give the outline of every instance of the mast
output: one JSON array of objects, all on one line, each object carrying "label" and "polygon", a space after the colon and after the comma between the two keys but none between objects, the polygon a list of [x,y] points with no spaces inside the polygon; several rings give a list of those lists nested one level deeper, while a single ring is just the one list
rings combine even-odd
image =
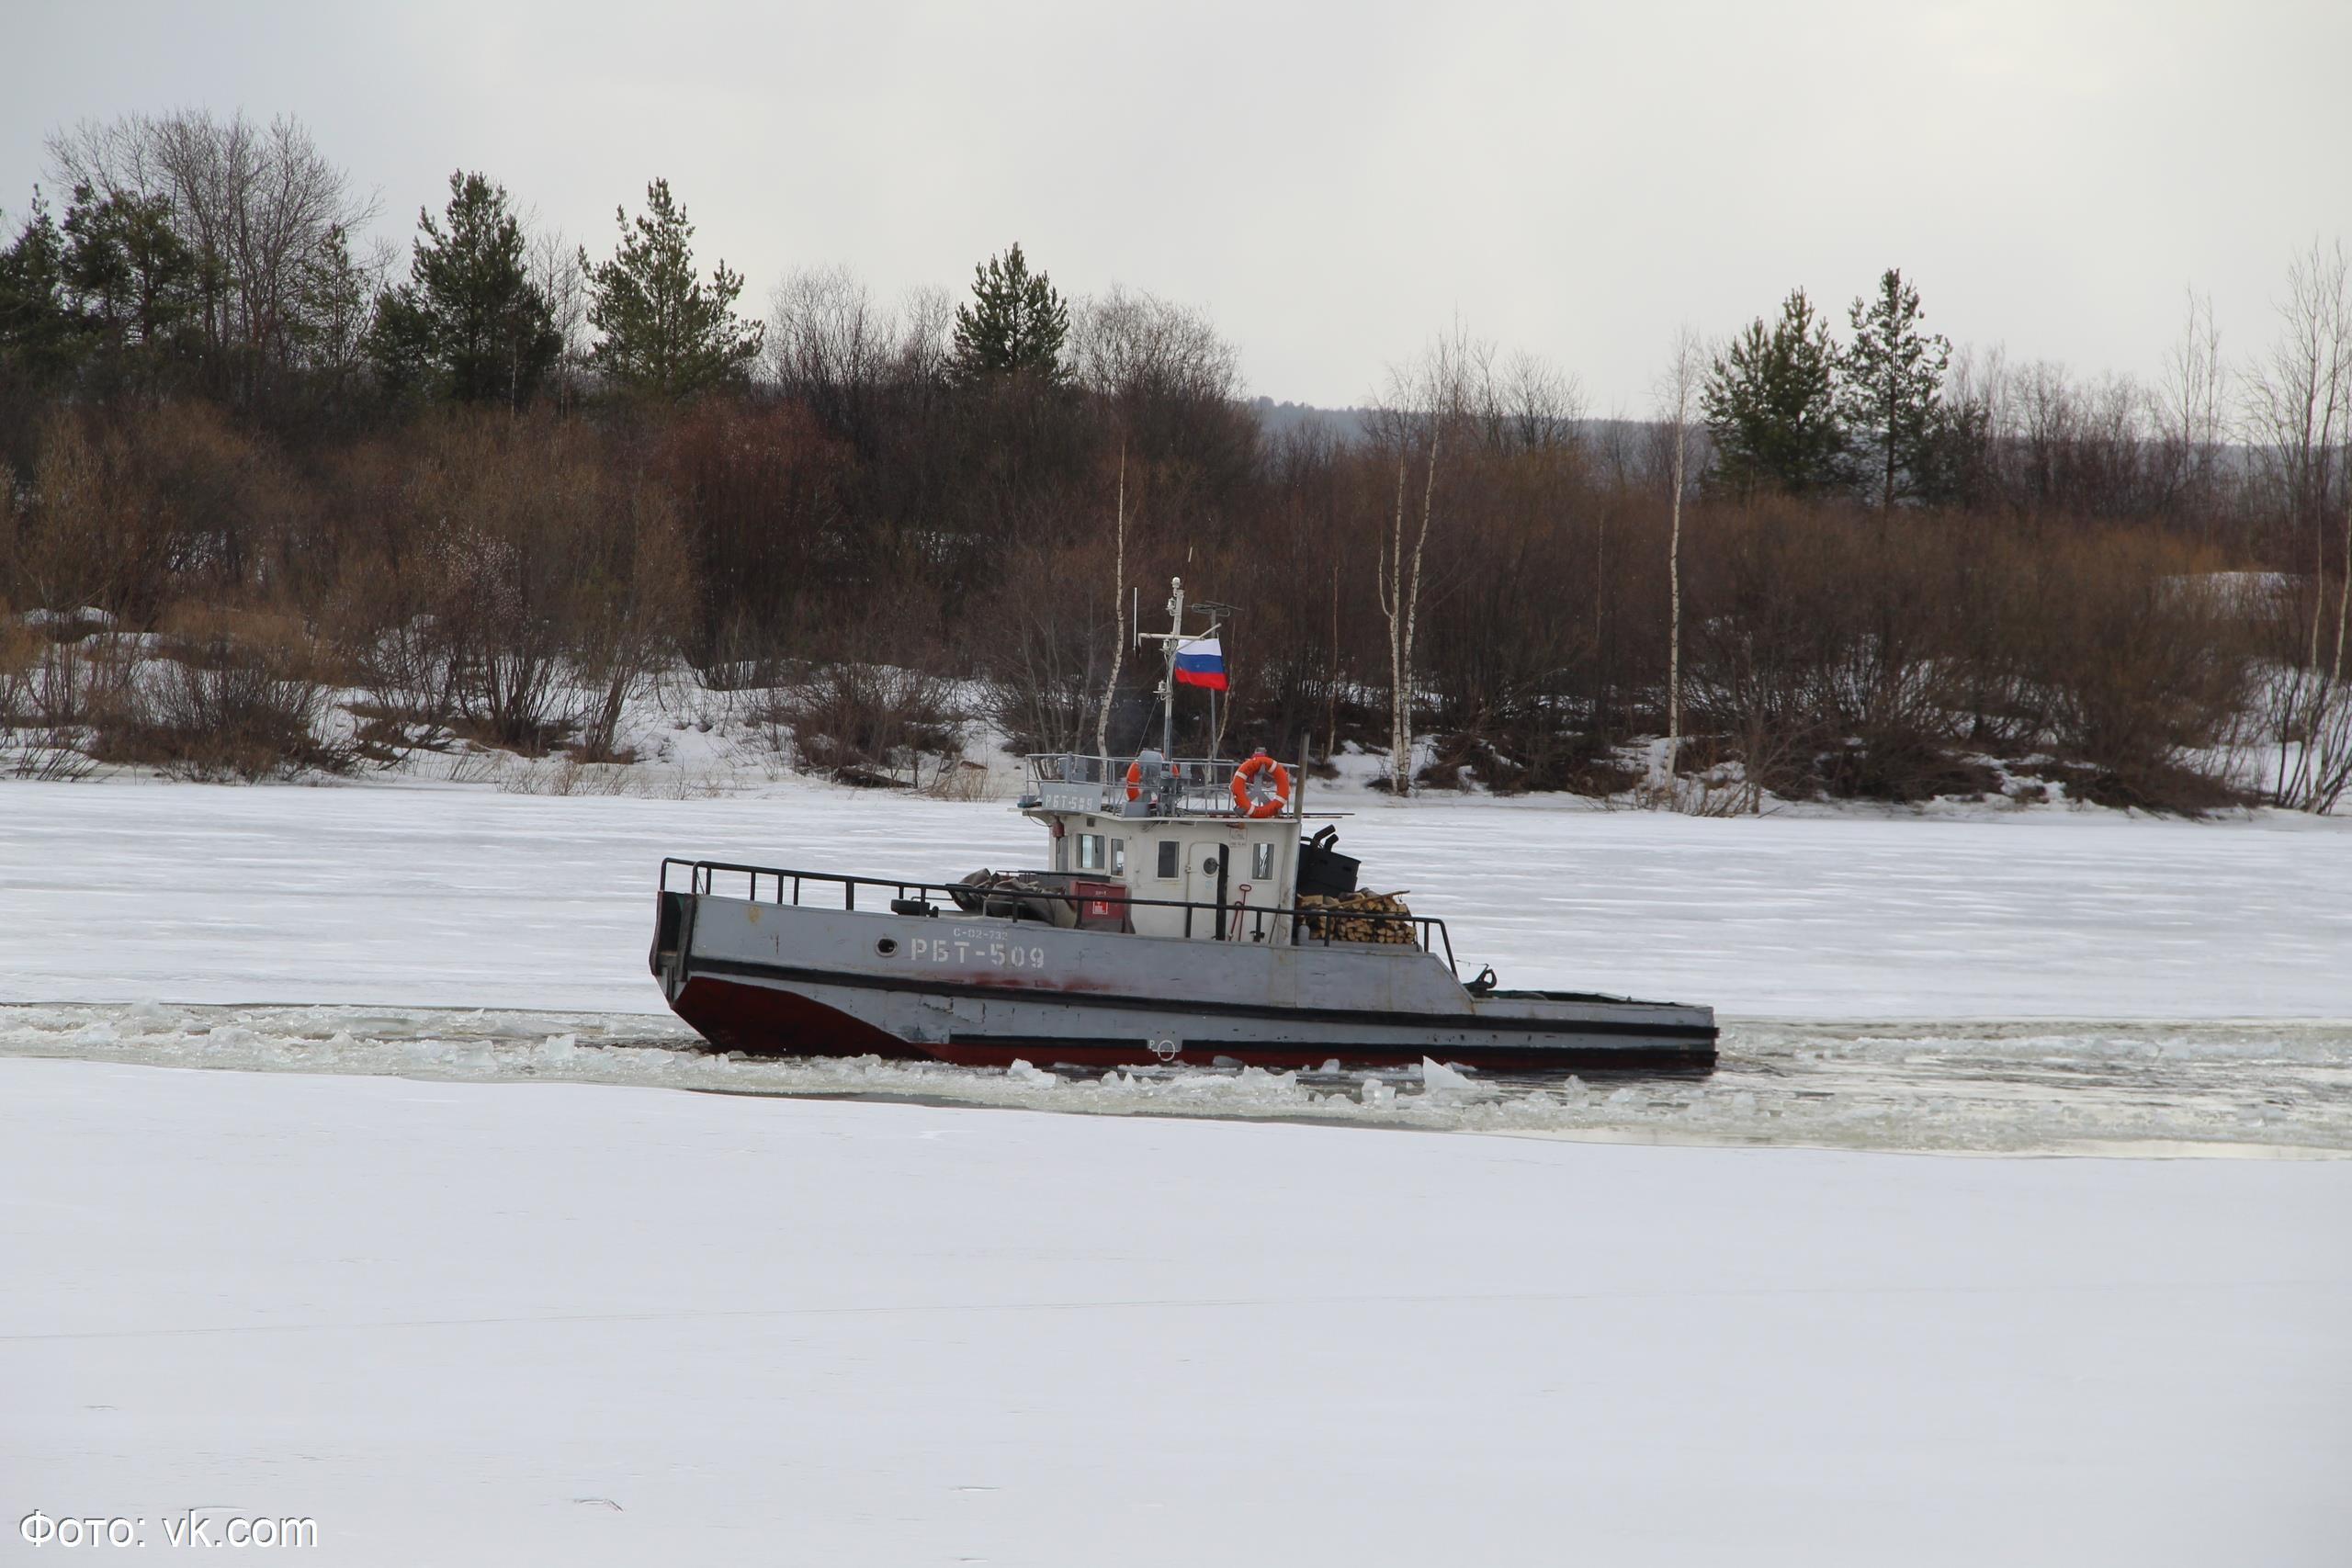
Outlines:
[{"label": "mast", "polygon": [[1181,577],[1171,578],[1171,595],[1168,606],[1171,615],[1171,631],[1163,641],[1164,667],[1161,692],[1163,702],[1163,737],[1162,758],[1173,758],[1172,726],[1175,660],[1182,637],[1182,624],[1184,604],[1184,593]]},{"label": "mast", "polygon": [[[1136,633],[1136,640],[1159,640],[1163,646],[1163,676],[1158,693],[1163,704],[1162,757],[1173,757],[1173,705],[1176,686],[1175,672],[1180,647],[1190,638],[1182,626],[1187,604],[1182,578],[1170,578],[1171,593],[1166,604],[1171,618],[1169,633]],[[1209,626],[1197,637],[1203,638],[1216,637],[1224,626],[1223,614],[1231,612],[1234,607],[1213,601],[1203,601],[1199,607],[1211,617]],[[1210,694],[1213,733],[1215,729],[1215,689]]]}]

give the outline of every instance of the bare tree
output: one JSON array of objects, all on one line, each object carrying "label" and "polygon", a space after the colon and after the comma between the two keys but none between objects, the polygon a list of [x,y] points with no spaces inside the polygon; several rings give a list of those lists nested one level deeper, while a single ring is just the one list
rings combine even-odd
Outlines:
[{"label": "bare tree", "polygon": [[843,265],[800,269],[787,276],[774,291],[765,355],[769,373],[780,386],[806,400],[822,422],[862,444],[870,435],[877,392],[890,372],[897,331],[887,311],[876,306],[865,284]]},{"label": "bare tree", "polygon": [[560,229],[541,226],[534,213],[526,224],[529,235],[524,262],[528,278],[548,304],[550,322],[561,344],[550,377],[560,401],[578,387],[588,361],[586,281],[578,244]]},{"label": "bare tree", "polygon": [[[2339,446],[2352,428],[2352,276],[2342,243],[2324,248],[2316,242],[2288,268],[2286,297],[2279,303],[2281,333],[2267,356],[2248,376],[2247,423],[2285,524],[2291,532],[2311,531],[2315,590],[2325,584],[2333,492],[2339,479]],[[2314,592],[2307,655],[2314,670],[2321,662],[2324,593]],[[2344,654],[2346,610],[2341,599],[2332,672],[2340,679]],[[2352,541],[2352,513],[2346,513],[2347,541]],[[2352,570],[2346,570],[2347,590],[2352,590]]]},{"label": "bare tree", "polygon": [[2162,445],[2169,500],[2183,501],[2210,520],[2221,475],[2222,454],[2226,437],[2227,368],[2221,351],[2221,335],[2214,321],[2211,298],[2191,288],[2187,293],[2187,316],[2182,334],[2165,355],[2162,380],[2154,396],[2154,414]]},{"label": "bare tree", "polygon": [[1120,450],[1115,513],[1115,556],[1114,580],[1114,632],[1112,661],[1098,717],[1096,732],[1096,755],[1108,757],[1108,728],[1117,691],[1128,636],[1125,574],[1126,527],[1125,502],[1126,456],[1124,441]]},{"label": "bare tree", "polygon": [[1557,451],[1574,448],[1579,444],[1586,400],[1578,378],[1540,356],[1521,349],[1503,355],[1489,340],[1462,338],[1457,329],[1464,410],[1479,444],[1497,453]]},{"label": "bare tree", "polygon": [[[2344,681],[2347,629],[2352,629],[2352,492],[2346,453],[2352,453],[2352,268],[2341,242],[2327,247],[2316,242],[2290,263],[2285,295],[2278,304],[2281,330],[2268,355],[2246,375],[2247,434],[2277,516],[2290,541],[2308,531],[2312,569],[2307,594],[2291,582],[2279,608],[2292,604],[2301,625],[2291,654],[2282,647],[2274,660],[2265,720],[2278,751],[2273,804],[2323,812],[2332,809],[2352,777],[2352,691]],[[2335,622],[2332,650],[2325,637],[2331,536],[2339,526],[2344,558],[2335,598]]]},{"label": "bare tree", "polygon": [[1202,311],[1153,295],[1115,285],[1104,294],[1081,301],[1074,315],[1069,347],[1078,382],[1110,400],[1131,400],[1143,397],[1192,401],[1227,401],[1238,396],[1241,386],[1238,354]]},{"label": "bare tree", "polygon": [[[1478,367],[1490,357],[1488,346],[1471,337],[1458,319],[1450,332],[1439,337],[1412,366],[1390,368],[1388,389],[1373,412],[1372,426],[1397,453],[1397,491],[1389,538],[1380,543],[1376,560],[1376,593],[1389,629],[1391,703],[1390,784],[1399,796],[1412,794],[1416,636],[1434,505],[1435,482],[1445,427],[1464,418]],[[1426,466],[1419,521],[1408,555],[1406,547],[1406,480],[1414,447],[1426,446]]]},{"label": "bare tree", "polygon": [[1671,342],[1668,359],[1656,387],[1659,419],[1671,434],[1669,554],[1669,650],[1668,693],[1668,725],[1664,760],[1665,785],[1670,799],[1676,787],[1681,736],[1682,703],[1681,667],[1682,634],[1681,546],[1683,507],[1688,486],[1689,430],[1697,411],[1697,402],[1713,357],[1696,333],[1686,324],[1678,329]]},{"label": "bare tree", "polygon": [[919,285],[908,289],[898,310],[899,331],[895,349],[896,372],[901,380],[920,385],[935,384],[944,379],[950,354],[956,299],[950,290],[939,285]]},{"label": "bare tree", "polygon": [[240,111],[223,118],[205,110],[181,110],[159,117],[133,116],[105,123],[87,121],[49,139],[50,161],[64,184],[87,183],[102,192],[161,196],[168,201],[173,227],[201,265],[200,326],[214,364],[227,366],[234,390],[250,394],[262,373],[296,362],[306,345],[326,334],[338,343],[354,335],[337,326],[358,286],[348,241],[374,215],[376,202],[355,192],[345,173],[323,154],[301,122],[284,116],[260,126]]}]

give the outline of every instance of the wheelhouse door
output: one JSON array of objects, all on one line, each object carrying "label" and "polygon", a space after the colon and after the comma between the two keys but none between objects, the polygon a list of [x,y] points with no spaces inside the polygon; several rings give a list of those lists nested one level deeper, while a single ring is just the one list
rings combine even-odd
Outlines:
[{"label": "wheelhouse door", "polygon": [[1186,845],[1186,879],[1184,899],[1207,908],[1190,910],[1189,935],[1196,939],[1216,939],[1223,933],[1224,924],[1220,911],[1232,901],[1231,886],[1235,868],[1227,863],[1236,847],[1222,842],[1195,840]]}]

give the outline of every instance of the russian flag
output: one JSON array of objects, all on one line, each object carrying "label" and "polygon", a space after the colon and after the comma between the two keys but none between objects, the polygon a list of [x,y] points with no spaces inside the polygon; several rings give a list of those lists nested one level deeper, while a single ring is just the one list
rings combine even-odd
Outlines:
[{"label": "russian flag", "polygon": [[1174,674],[1177,682],[1218,691],[1227,690],[1227,683],[1220,640],[1213,637],[1188,639],[1179,644],[1176,652]]}]

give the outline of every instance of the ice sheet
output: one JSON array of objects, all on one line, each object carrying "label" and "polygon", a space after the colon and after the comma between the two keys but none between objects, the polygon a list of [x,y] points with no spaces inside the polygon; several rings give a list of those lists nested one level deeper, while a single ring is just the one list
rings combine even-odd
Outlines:
[{"label": "ice sheet", "polygon": [[[1589,988],[1712,1004],[1729,1016],[1791,1020],[2352,1019],[2352,824],[2275,815],[2211,824],[2058,811],[1966,818],[1866,814],[1713,820],[1529,802],[1369,803],[1340,826],[1373,887],[1408,890],[1415,910],[1447,917],[1465,972],[1492,962],[1507,985]],[[0,1000],[349,1003],[660,1012],[646,964],[655,871],[664,853],[938,879],[1041,860],[1042,832],[1000,803],[967,804],[805,784],[780,784],[769,797],[688,801],[515,795],[478,789],[376,785],[318,788],[0,784],[0,929],[30,935],[0,953]]]}]

